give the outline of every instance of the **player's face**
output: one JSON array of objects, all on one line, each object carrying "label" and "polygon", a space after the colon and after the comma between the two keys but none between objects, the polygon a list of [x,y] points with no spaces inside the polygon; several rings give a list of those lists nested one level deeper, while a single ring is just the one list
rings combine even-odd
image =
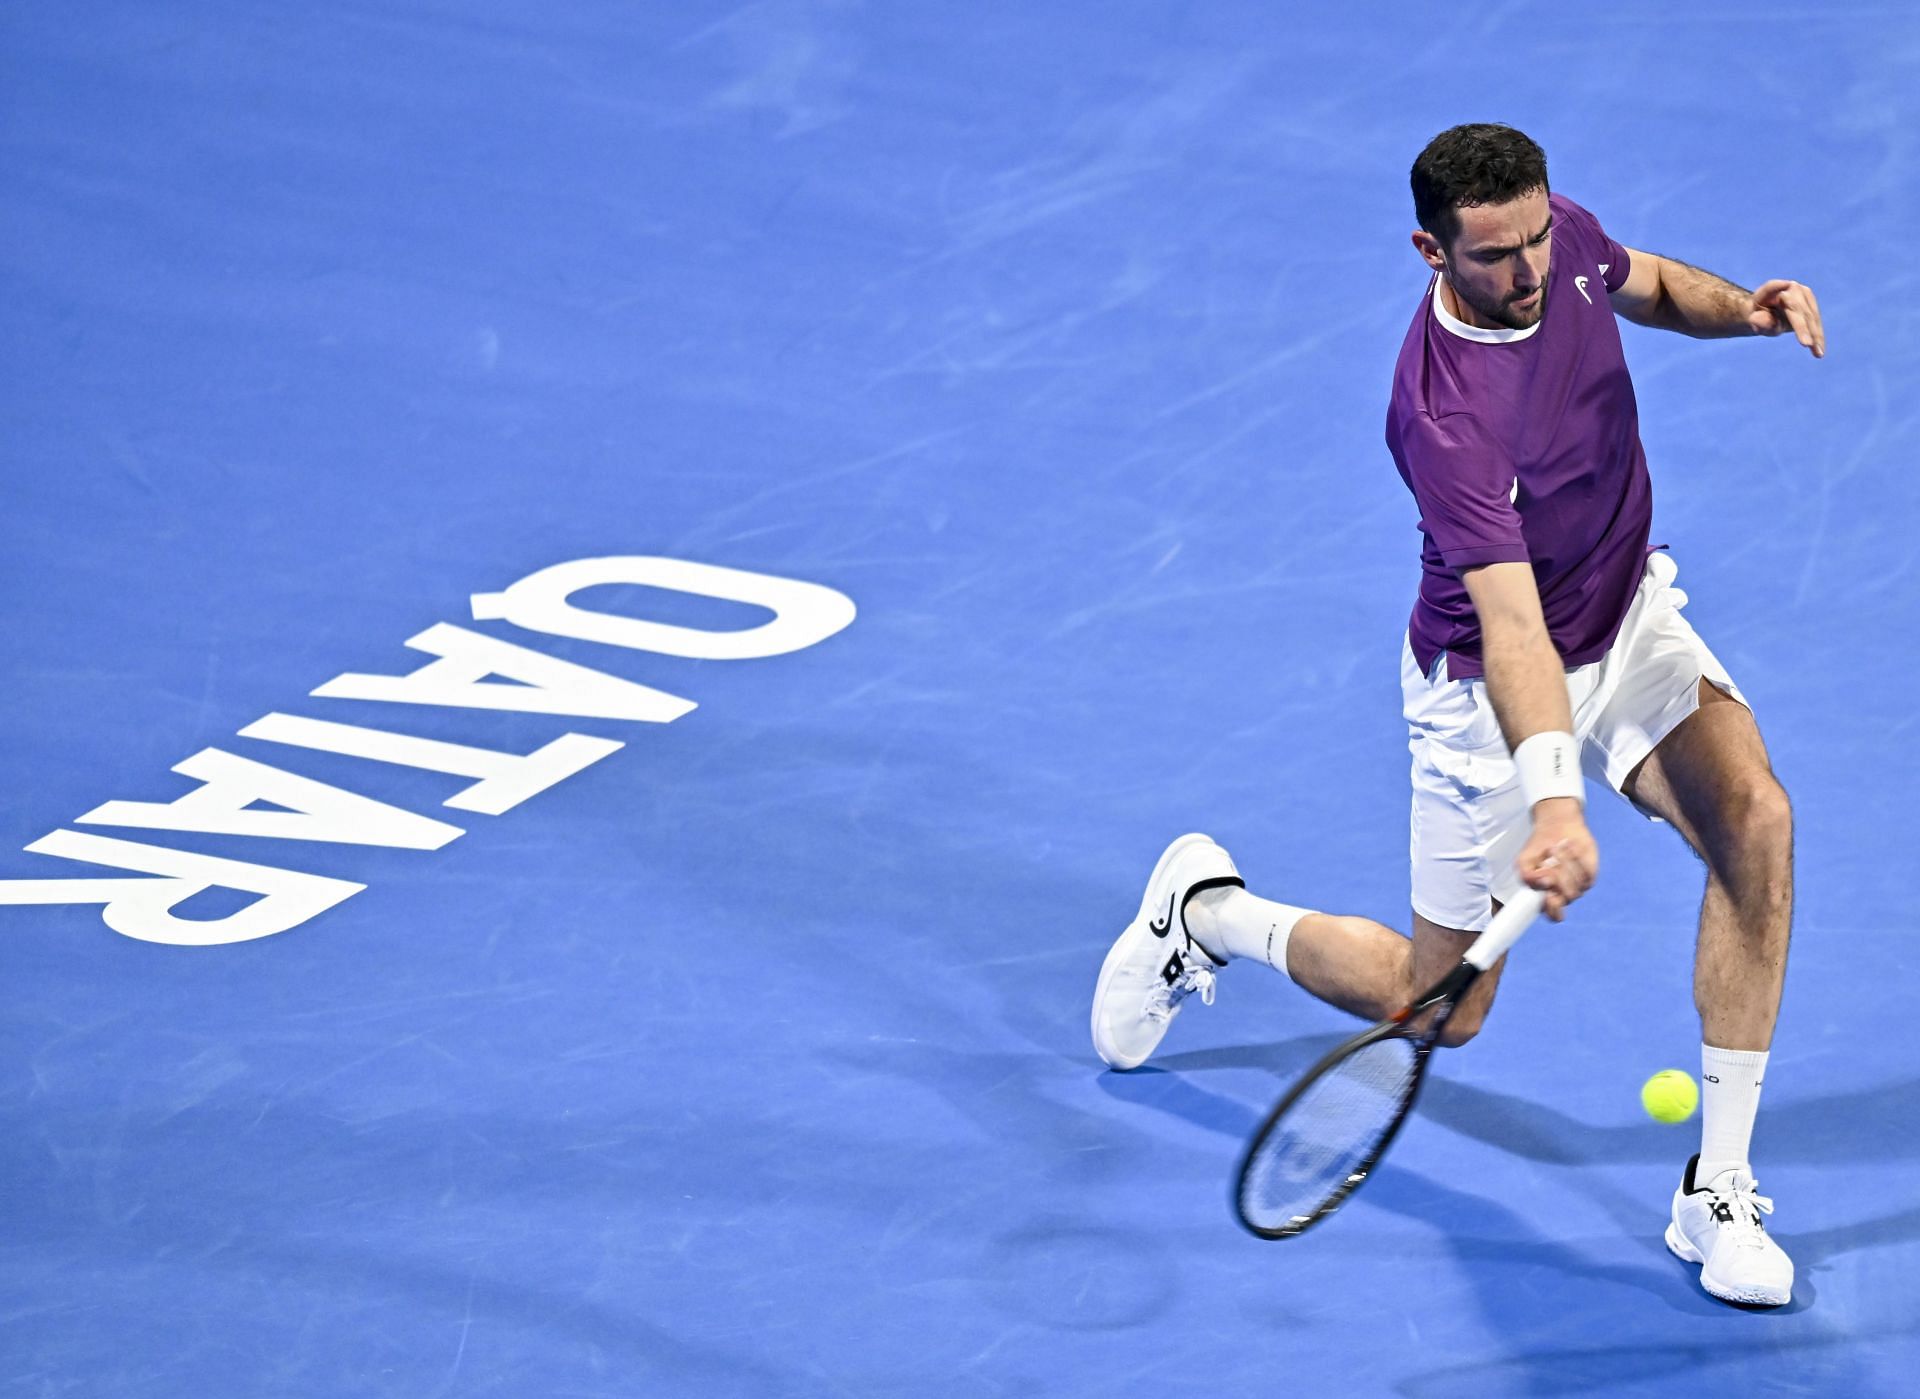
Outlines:
[{"label": "player's face", "polygon": [[1445,252],[1445,268],[1456,297],[1492,324],[1522,330],[1539,322],[1545,308],[1551,249],[1551,213],[1546,189],[1536,189],[1502,204],[1459,208],[1460,230]]}]

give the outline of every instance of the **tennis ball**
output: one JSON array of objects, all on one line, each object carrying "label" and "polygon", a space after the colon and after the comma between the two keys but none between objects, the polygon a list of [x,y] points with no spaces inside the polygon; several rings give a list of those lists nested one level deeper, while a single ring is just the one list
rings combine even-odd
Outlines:
[{"label": "tennis ball", "polygon": [[1698,1105],[1698,1089],[1692,1077],[1681,1069],[1665,1069],[1656,1073],[1646,1081],[1641,1090],[1641,1101],[1646,1112],[1657,1121],[1677,1124],[1691,1117]]}]

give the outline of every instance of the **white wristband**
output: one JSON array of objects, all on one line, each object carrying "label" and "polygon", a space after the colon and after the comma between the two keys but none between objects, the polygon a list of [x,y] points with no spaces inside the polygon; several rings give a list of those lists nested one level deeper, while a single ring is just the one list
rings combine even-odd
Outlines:
[{"label": "white wristband", "polygon": [[1529,810],[1540,801],[1551,798],[1572,797],[1584,804],[1585,786],[1579,760],[1578,743],[1570,733],[1547,730],[1527,738],[1513,752],[1523,796]]}]

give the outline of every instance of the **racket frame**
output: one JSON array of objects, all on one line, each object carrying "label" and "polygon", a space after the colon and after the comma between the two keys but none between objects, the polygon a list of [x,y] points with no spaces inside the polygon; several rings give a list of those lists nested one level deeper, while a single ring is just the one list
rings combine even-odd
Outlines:
[{"label": "racket frame", "polygon": [[[1320,1059],[1283,1096],[1251,1138],[1236,1172],[1235,1208],[1242,1225],[1260,1238],[1278,1240],[1297,1236],[1334,1212],[1372,1173],[1412,1113],[1424,1082],[1431,1051],[1454,1008],[1483,972],[1495,964],[1537,918],[1544,902],[1541,893],[1528,887],[1507,903],[1470,947],[1460,963],[1412,1003],[1335,1047]],[[1374,1043],[1397,1037],[1413,1042],[1415,1059],[1412,1075],[1395,1117],[1370,1151],[1311,1214],[1298,1215],[1279,1226],[1256,1223],[1249,1215],[1247,1195],[1252,1167],[1280,1122],[1298,1100],[1349,1057]]]}]

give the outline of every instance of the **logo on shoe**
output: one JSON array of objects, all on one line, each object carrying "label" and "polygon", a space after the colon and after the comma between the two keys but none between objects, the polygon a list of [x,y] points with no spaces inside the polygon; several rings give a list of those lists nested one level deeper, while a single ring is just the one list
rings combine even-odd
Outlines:
[{"label": "logo on shoe", "polygon": [[1162,970],[1162,977],[1170,986],[1176,984],[1181,978],[1185,970],[1182,953],[1177,950],[1172,954]]},{"label": "logo on shoe", "polygon": [[1154,936],[1161,938],[1168,936],[1173,918],[1178,895],[1170,895],[1168,911],[1164,919],[1150,920],[1150,928]]}]

